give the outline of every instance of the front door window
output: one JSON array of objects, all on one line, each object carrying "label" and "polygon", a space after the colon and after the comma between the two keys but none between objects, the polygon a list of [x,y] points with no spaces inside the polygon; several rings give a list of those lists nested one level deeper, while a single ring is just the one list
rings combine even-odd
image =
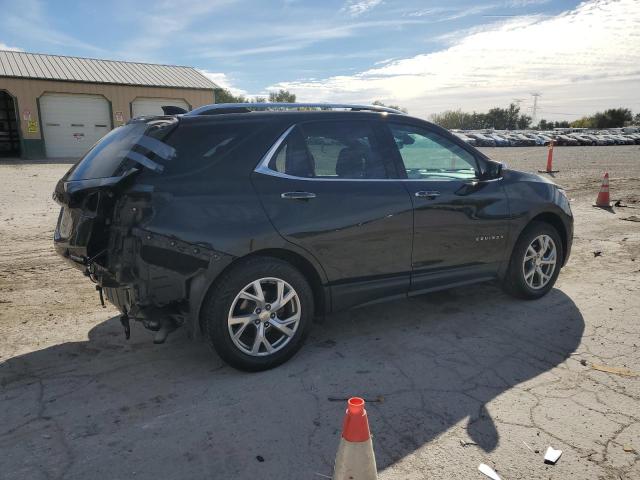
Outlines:
[{"label": "front door window", "polygon": [[409,179],[460,180],[474,179],[477,175],[477,164],[472,154],[450,140],[433,132],[408,125],[390,124],[390,128],[401,157]]}]

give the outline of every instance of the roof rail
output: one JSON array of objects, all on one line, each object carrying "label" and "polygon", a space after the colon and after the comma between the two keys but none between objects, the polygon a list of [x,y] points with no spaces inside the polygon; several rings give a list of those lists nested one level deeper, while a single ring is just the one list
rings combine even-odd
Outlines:
[{"label": "roof rail", "polygon": [[312,103],[266,103],[234,103],[212,104],[199,107],[186,114],[188,116],[211,115],[233,113],[247,113],[256,110],[273,110],[277,111],[288,110],[312,109],[317,110],[340,110],[381,112],[406,115],[402,111],[387,107],[371,105]]}]

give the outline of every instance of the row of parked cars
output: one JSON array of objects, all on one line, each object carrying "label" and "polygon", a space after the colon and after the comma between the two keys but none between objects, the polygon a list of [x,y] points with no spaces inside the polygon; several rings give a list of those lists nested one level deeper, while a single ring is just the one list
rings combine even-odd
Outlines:
[{"label": "row of parked cars", "polygon": [[621,130],[605,130],[584,132],[530,131],[468,131],[454,130],[451,132],[471,145],[482,147],[523,146],[541,146],[548,145],[553,141],[555,145],[566,146],[627,145],[640,144],[640,132],[625,132]]}]

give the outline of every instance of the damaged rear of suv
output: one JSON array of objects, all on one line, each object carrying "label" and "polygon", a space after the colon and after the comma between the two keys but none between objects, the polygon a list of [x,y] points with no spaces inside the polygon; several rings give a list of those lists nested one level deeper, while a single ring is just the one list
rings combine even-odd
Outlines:
[{"label": "damaged rear of suv", "polygon": [[62,206],[54,236],[55,249],[94,282],[103,303],[105,298],[119,308],[126,337],[130,335],[130,320],[139,320],[149,329],[157,332],[153,341],[161,344],[173,329],[186,324],[196,337],[202,333],[198,316],[205,294],[219,274],[233,259],[246,254],[249,240],[243,245],[239,238],[250,238],[254,232],[268,224],[246,171],[248,159],[255,158],[257,149],[272,137],[273,126],[264,121],[221,121],[215,118],[165,116],[136,119],[112,131],[99,142],[57,183],[53,197]]},{"label": "damaged rear of suv", "polygon": [[302,345],[315,316],[355,306],[489,280],[498,280],[509,293],[525,299],[539,299],[552,288],[570,253],[573,228],[572,214],[564,190],[544,178],[507,169],[442,128],[385,107],[307,104],[233,104],[206,106],[183,115],[137,118],[107,134],[57,183],[53,197],[62,207],[54,237],[55,250],[94,282],[102,300],[106,299],[118,307],[127,339],[132,319],[155,332],[155,342],[162,343],[174,328],[185,326],[194,338],[203,337],[229,364],[244,370],[267,370],[289,359]]}]

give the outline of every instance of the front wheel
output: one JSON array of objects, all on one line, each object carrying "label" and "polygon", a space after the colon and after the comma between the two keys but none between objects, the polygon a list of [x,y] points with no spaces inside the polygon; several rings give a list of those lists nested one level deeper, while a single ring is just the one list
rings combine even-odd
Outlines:
[{"label": "front wheel", "polygon": [[209,294],[203,307],[203,318],[205,334],[210,344],[225,361],[235,368],[248,371],[262,371],[279,365],[294,355],[304,342],[312,322],[314,308],[312,291],[304,276],[290,264],[275,258],[258,257],[242,262],[223,275]]},{"label": "front wheel", "polygon": [[563,254],[561,239],[555,227],[543,222],[533,222],[525,229],[516,243],[512,253],[508,269],[503,282],[504,289],[510,294],[517,297],[527,299],[536,299],[545,295],[554,285],[561,269]]}]

